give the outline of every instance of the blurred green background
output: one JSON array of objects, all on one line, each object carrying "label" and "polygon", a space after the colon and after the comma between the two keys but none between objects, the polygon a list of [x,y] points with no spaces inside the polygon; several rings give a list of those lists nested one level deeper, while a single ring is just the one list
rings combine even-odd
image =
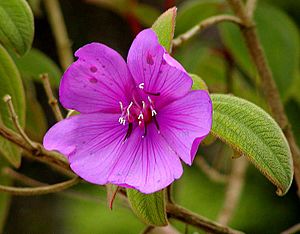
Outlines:
[{"label": "blurred green background", "polygon": [[[136,33],[145,27],[149,27],[162,12],[173,5],[178,6],[178,12],[175,36],[184,32],[206,17],[229,11],[225,1],[217,0],[183,0],[179,1],[147,0],[140,1],[124,0],[61,0],[60,2],[74,51],[86,43],[97,41],[105,44],[113,48],[126,58],[127,52]],[[140,233],[144,226],[118,197],[111,212],[107,206],[105,187],[83,184],[64,192],[51,195],[31,197],[11,197],[11,207],[6,211],[8,215],[4,227],[4,233],[10,234],[67,233],[81,234],[124,233]],[[256,87],[259,80],[245,47],[237,26],[224,23],[207,29],[188,42],[173,51],[173,55],[182,63],[186,70],[203,78],[208,85],[211,92],[231,93],[249,100],[268,110],[262,96],[262,91]],[[260,0],[255,15],[258,31],[296,137],[300,145],[300,99],[299,46],[300,1],[290,0]],[[28,0],[35,14],[35,35],[33,49],[23,58],[14,58],[21,73],[26,88],[27,100],[27,111],[26,130],[30,137],[40,141],[47,128],[55,123],[54,118],[47,104],[47,99],[40,83],[37,79],[39,72],[49,72],[53,87],[57,89],[62,70],[59,66],[54,39],[45,12],[43,2],[38,0]],[[275,192],[275,187],[254,168],[249,166],[246,173],[244,187],[236,210],[229,224],[232,227],[251,233],[279,233],[300,221],[300,205],[294,185],[285,197],[278,197]],[[174,199],[181,205],[211,219],[216,219],[224,201],[226,182],[213,181],[197,162],[191,167],[185,167],[184,176],[174,183]],[[224,177],[230,175],[233,152],[220,142],[216,140],[212,145],[200,147],[198,154],[207,164]],[[64,179],[57,172],[42,164],[23,159],[20,171],[31,177],[47,183],[54,183]],[[181,223],[171,221],[180,232],[184,233],[186,227]],[[199,230],[189,227],[188,233],[201,233]],[[8,180],[2,175],[0,182],[5,184]],[[0,195],[0,199],[7,199],[5,195]],[[2,206],[0,211],[7,208]],[[30,114],[34,111],[35,115]]]}]

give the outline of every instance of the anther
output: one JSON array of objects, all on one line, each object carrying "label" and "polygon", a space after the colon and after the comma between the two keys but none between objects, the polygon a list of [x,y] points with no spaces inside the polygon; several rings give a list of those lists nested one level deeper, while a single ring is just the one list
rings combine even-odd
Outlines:
[{"label": "anther", "polygon": [[141,89],[144,89],[144,83],[140,83],[138,87]]},{"label": "anther", "polygon": [[144,117],[142,113],[140,113],[138,117],[138,119],[144,119]]},{"label": "anther", "polygon": [[129,106],[127,108],[127,114],[129,117],[130,113],[130,108],[132,107],[133,103],[134,102],[130,102]]},{"label": "anther", "polygon": [[157,113],[154,109],[150,108],[152,109],[151,112],[152,117],[155,117],[153,116],[157,115]]},{"label": "anther", "polygon": [[124,108],[122,102],[120,100],[119,102],[121,110],[122,112]]}]

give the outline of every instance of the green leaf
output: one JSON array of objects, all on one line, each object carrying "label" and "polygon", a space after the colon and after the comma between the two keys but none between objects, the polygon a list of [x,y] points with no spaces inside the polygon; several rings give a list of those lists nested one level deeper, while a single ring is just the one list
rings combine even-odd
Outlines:
[{"label": "green leaf", "polygon": [[211,95],[214,110],[213,119],[212,133],[223,141],[231,146],[231,147],[247,157],[249,161],[253,163],[273,184],[277,186],[277,195],[284,195],[288,190],[291,184],[293,176],[293,168],[290,149],[286,139],[277,123],[263,110],[254,104],[240,98],[228,95],[216,94]]},{"label": "green leaf", "polygon": [[176,22],[176,35],[182,34],[188,30],[193,27],[201,21],[209,17],[218,13],[222,7],[221,3],[225,2],[221,0],[202,0],[200,1],[184,1],[180,6],[177,17]]},{"label": "green leaf", "polygon": [[26,86],[26,91],[25,89],[26,95],[26,126],[25,130],[30,139],[41,142],[45,133],[46,133],[48,127],[45,114],[41,106],[36,97],[36,92],[35,88],[33,84],[27,81]]},{"label": "green leaf", "polygon": [[132,9],[133,13],[140,23],[147,27],[152,25],[153,22],[159,17],[160,13],[157,9],[149,5],[139,3]]},{"label": "green leaf", "polygon": [[[5,219],[6,220],[9,208],[11,197],[9,194],[5,193],[0,193],[0,234],[1,232],[2,234],[5,223]],[[10,185],[12,184],[12,180],[6,175],[3,174],[2,171],[7,165],[7,163],[1,159],[2,155],[0,155],[0,184],[3,185]]]},{"label": "green leaf", "polygon": [[167,225],[166,211],[165,202],[165,197],[164,190],[159,191],[151,194],[144,194],[139,192],[139,191],[132,189],[127,189],[127,195],[133,211],[143,222],[149,225],[158,226],[163,226]]},{"label": "green leaf", "polygon": [[164,46],[167,51],[170,52],[171,48],[171,44],[174,36],[175,25],[175,21],[177,9],[176,7],[173,7],[164,12],[154,23],[152,26],[152,28],[156,33],[158,37],[158,39],[161,45]]},{"label": "green leaf", "polygon": [[[0,103],[0,112],[1,118],[4,124],[9,128],[13,128],[12,122],[10,119],[7,107],[3,102],[1,98],[8,94],[12,97],[12,101],[16,112],[19,118],[20,125],[24,127],[25,117],[25,98],[23,86],[18,70],[12,59],[4,48],[0,44]],[[21,156],[19,148],[14,145],[8,141],[1,137],[0,138],[0,152],[14,167],[19,167],[21,160]]]},{"label": "green leaf", "polygon": [[192,74],[191,73],[189,74],[193,81],[192,89],[195,90],[204,90],[208,91],[208,88],[206,84],[203,79],[201,79],[198,75]]},{"label": "green leaf", "polygon": [[[255,21],[260,39],[273,74],[282,98],[286,98],[287,92],[291,87],[296,76],[296,74],[299,64],[299,59],[300,43],[298,29],[294,22],[282,11],[270,5],[264,4],[259,4],[255,12]],[[229,49],[233,55],[237,63],[255,80],[256,71],[250,57],[242,36],[238,27],[228,23],[220,25],[222,38],[225,44]],[[276,24],[273,23],[275,19]]]},{"label": "green leaf", "polygon": [[62,75],[61,71],[57,65],[46,55],[40,51],[36,49],[31,49],[26,55],[21,58],[19,58],[13,55],[12,56],[23,78],[33,80],[38,82],[42,82],[42,81],[39,76],[43,73],[48,73],[49,77],[50,84],[54,87],[58,87],[60,82],[61,75]]},{"label": "green leaf", "polygon": [[34,32],[34,28],[33,15],[30,8],[28,4],[25,0],[0,0],[0,43],[4,45],[6,48],[10,48],[15,50],[19,55],[24,55],[30,48],[33,40]]}]

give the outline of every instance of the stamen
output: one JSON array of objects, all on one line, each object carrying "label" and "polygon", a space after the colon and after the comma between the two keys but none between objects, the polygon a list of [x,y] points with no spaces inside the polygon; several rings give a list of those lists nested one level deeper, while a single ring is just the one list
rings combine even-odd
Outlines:
[{"label": "stamen", "polygon": [[157,112],[153,109],[151,107],[151,114],[153,118],[155,115],[157,115]]},{"label": "stamen", "polygon": [[127,114],[129,117],[130,113],[130,108],[132,107],[133,103],[134,102],[130,102],[129,106],[127,108]]},{"label": "stamen", "polygon": [[150,97],[149,95],[148,97],[147,97],[149,102],[152,104],[153,102],[151,98]]},{"label": "stamen", "polygon": [[144,89],[144,83],[140,83],[138,87],[141,89]]},{"label": "stamen", "polygon": [[151,95],[156,96],[160,96],[160,92],[155,93],[149,92],[144,90],[145,93]]},{"label": "stamen", "polygon": [[143,110],[144,109],[146,108],[146,105],[144,101],[142,101]]},{"label": "stamen", "polygon": [[138,117],[138,119],[144,119],[144,117],[142,113],[140,113]]},{"label": "stamen", "polygon": [[120,117],[119,119],[119,123],[123,125],[125,125],[125,123],[126,121],[124,117]]},{"label": "stamen", "polygon": [[142,138],[146,138],[145,137],[147,134],[147,125],[145,123],[144,130],[144,135],[143,133]]},{"label": "stamen", "polygon": [[155,116],[153,116],[153,119],[156,127],[158,131],[159,134],[160,132],[160,128],[157,120]]},{"label": "stamen", "polygon": [[122,102],[120,100],[119,102],[121,110],[122,113],[124,109]]},{"label": "stamen", "polygon": [[132,132],[133,128],[133,124],[131,123],[129,123],[127,132],[123,141],[124,142],[129,138]]}]

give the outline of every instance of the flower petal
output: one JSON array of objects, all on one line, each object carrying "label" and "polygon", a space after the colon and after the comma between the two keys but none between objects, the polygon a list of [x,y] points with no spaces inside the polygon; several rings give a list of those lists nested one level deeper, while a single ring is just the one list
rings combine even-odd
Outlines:
[{"label": "flower petal", "polygon": [[[159,43],[156,35],[152,29],[146,29],[139,33],[133,42],[128,55],[127,61],[129,69],[138,87],[143,87],[145,96],[150,94],[152,101],[153,99],[157,106],[162,106],[174,100],[187,94],[191,88],[192,84],[192,80],[187,73],[179,63],[169,55]],[[158,98],[157,95],[151,95],[152,94],[160,94]]]},{"label": "flower petal", "polygon": [[102,44],[98,43],[92,43],[84,46],[78,50],[75,54],[78,58],[67,70],[63,76],[61,81],[59,93],[60,97],[60,101],[65,108],[76,110],[83,113],[89,113],[101,111],[104,112],[115,113],[120,112],[120,101],[126,106],[129,102],[128,94],[130,94],[134,84],[125,62],[121,56],[117,52]]},{"label": "flower petal", "polygon": [[123,151],[118,161],[115,165],[109,177],[109,182],[115,184],[128,187],[132,187],[144,193],[153,193],[166,187],[181,176],[183,172],[182,166],[179,158],[173,150],[169,146],[165,140],[158,132],[154,124],[152,123],[147,128],[147,134],[144,138],[140,137],[144,134],[144,130],[137,127],[127,141],[127,144],[123,146]]},{"label": "flower petal", "polygon": [[159,190],[167,186],[182,175],[182,166],[178,156],[175,153],[168,145],[164,138],[159,135],[154,125],[150,124],[147,129],[147,136],[142,138],[144,131],[137,126],[129,137],[124,143],[124,137],[127,131],[127,126],[120,125],[118,122],[118,115],[92,113],[94,114],[82,114],[63,120],[52,127],[45,136],[44,141],[44,147],[49,150],[57,150],[68,156],[72,170],[82,178],[92,183],[99,184],[113,183],[125,187],[135,188],[145,193],[151,193]]},{"label": "flower petal", "polygon": [[197,90],[199,91],[192,91],[184,97],[171,103],[159,111],[157,115],[157,120],[160,127],[161,135],[164,137],[171,147],[186,164],[191,165],[201,141],[207,136],[210,131],[212,123],[212,103],[207,91]]}]

